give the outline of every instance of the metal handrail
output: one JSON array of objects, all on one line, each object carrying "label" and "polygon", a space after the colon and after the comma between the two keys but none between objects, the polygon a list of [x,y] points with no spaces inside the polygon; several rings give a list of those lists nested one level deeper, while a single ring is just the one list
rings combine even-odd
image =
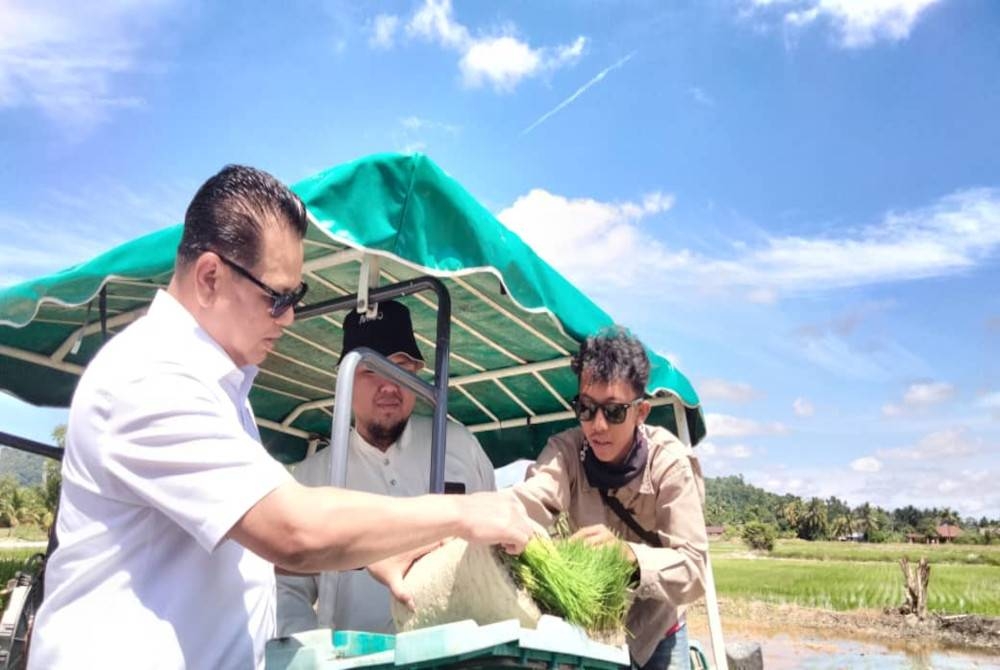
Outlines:
[{"label": "metal handrail", "polygon": [[[368,295],[369,304],[430,290],[437,295],[437,310],[434,381],[431,385],[403,370],[374,351],[357,349],[341,359],[336,388],[331,434],[332,461],[331,466],[331,483],[342,487],[346,482],[346,466],[354,372],[362,359],[387,376],[415,391],[433,404],[432,443],[429,485],[430,493],[443,493],[446,445],[451,307],[450,293],[442,281],[432,276],[424,276],[369,290]],[[309,305],[296,310],[296,319],[309,319],[329,313],[357,307],[357,293]]]}]

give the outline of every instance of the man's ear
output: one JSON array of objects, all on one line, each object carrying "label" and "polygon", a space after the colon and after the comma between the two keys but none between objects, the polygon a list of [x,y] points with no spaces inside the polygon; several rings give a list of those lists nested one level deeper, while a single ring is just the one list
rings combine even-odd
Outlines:
[{"label": "man's ear", "polygon": [[640,423],[644,423],[648,417],[651,411],[652,406],[649,400],[643,400],[638,406],[638,417]]},{"label": "man's ear", "polygon": [[221,275],[221,263],[215,253],[204,252],[195,261],[192,274],[195,286],[195,291],[198,302],[201,307],[207,307],[214,302],[220,287]]}]

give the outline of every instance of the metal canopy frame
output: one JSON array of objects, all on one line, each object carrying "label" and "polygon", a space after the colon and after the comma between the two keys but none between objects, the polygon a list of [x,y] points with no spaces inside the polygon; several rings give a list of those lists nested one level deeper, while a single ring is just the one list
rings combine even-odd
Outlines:
[{"label": "metal canopy frame", "polygon": [[441,493],[444,489],[444,466],[445,462],[451,317],[451,300],[448,288],[436,277],[426,276],[379,288],[371,288],[368,283],[376,278],[369,274],[371,266],[363,263],[361,289],[358,293],[314,304],[297,311],[298,319],[305,320],[356,307],[360,311],[372,312],[379,302],[431,290],[437,296],[437,311],[434,382],[430,384],[396,365],[380,354],[366,347],[361,347],[342,357],[338,371],[331,429],[331,447],[332,451],[330,481],[334,486],[345,487],[349,433],[355,371],[362,364],[408,388],[433,405],[432,442],[429,489],[433,493]]}]

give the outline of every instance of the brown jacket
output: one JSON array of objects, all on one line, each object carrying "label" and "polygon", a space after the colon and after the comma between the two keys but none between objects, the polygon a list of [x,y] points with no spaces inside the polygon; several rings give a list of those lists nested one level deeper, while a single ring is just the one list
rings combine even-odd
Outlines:
[{"label": "brown jacket", "polygon": [[703,514],[704,484],[700,466],[692,450],[663,428],[641,425],[647,440],[649,455],[645,471],[622,488],[610,490],[646,531],[657,531],[663,546],[658,548],[647,545],[602,501],[599,491],[587,482],[580,456],[583,436],[582,429],[574,428],[552,436],[535,463],[528,469],[525,481],[512,489],[533,519],[548,528],[562,511],[567,513],[573,530],[589,525],[604,524],[629,543],[638,561],[640,579],[635,591],[635,600],[628,614],[627,627],[633,636],[629,641],[630,653],[640,665],[645,664],[666,631],[676,624],[686,606],[703,596],[708,545]]}]

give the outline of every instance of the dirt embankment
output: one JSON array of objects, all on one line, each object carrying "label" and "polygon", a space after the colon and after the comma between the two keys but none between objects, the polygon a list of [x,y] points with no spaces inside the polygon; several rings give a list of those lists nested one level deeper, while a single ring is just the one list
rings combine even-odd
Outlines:
[{"label": "dirt embankment", "polygon": [[[968,615],[943,617],[931,614],[925,621],[920,621],[914,616],[876,610],[859,610],[844,612],[766,603],[755,601],[719,600],[724,630],[752,639],[773,637],[783,633],[793,637],[842,638],[881,643],[894,647],[904,648],[969,650],[1000,654],[1000,618]],[[699,603],[688,613],[688,621],[693,636],[708,640],[707,618],[704,603]]]}]

